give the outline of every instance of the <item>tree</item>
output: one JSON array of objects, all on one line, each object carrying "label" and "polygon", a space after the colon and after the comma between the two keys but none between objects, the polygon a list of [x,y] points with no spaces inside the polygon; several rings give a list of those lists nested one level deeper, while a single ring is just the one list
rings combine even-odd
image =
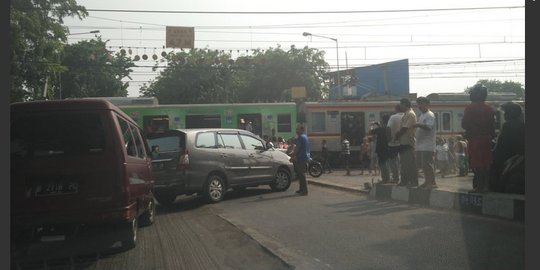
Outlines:
[{"label": "tree", "polygon": [[279,45],[276,49],[272,48],[265,50],[256,50],[253,57],[248,62],[250,66],[239,64],[246,69],[244,76],[238,79],[247,81],[248,82],[239,89],[241,102],[260,102],[287,101],[291,99],[291,94],[289,89],[295,86],[302,86],[306,87],[307,100],[320,100],[329,90],[324,87],[323,79],[328,69],[328,65],[324,60],[324,52],[308,48],[298,49],[292,45],[289,51],[284,51]]},{"label": "tree", "polygon": [[[480,80],[476,83],[482,84],[487,87],[488,91],[494,93],[500,93],[504,92],[509,93],[515,93],[517,98],[524,98],[525,96],[525,89],[522,84],[518,82],[508,81],[501,82],[498,80],[489,80],[483,79],[485,80]],[[465,91],[467,94],[472,88],[472,86],[466,88]]]},{"label": "tree", "polygon": [[75,0],[12,0],[10,8],[10,22],[11,56],[10,68],[11,84],[11,102],[33,99],[39,99],[43,97],[45,87],[55,84],[56,74],[65,70],[60,64],[60,55],[67,38],[68,29],[63,24],[63,18],[69,16],[81,19],[88,15],[85,8],[77,4]]},{"label": "tree", "polygon": [[164,61],[168,62],[167,68],[149,85],[142,86],[140,93],[144,96],[155,96],[163,103],[223,103],[246,102],[269,102],[290,100],[290,88],[294,86],[306,86],[307,96],[309,100],[318,100],[326,94],[328,89],[324,87],[323,79],[329,65],[324,61],[324,52],[309,48],[297,49],[293,46],[289,51],[284,51],[279,46],[275,49],[256,50],[253,56],[238,57],[234,62],[228,53],[209,50],[195,50],[168,55]]},{"label": "tree", "polygon": [[229,55],[223,52],[205,49],[193,49],[188,52],[169,53],[162,61],[168,63],[167,68],[148,86],[146,85],[141,88],[140,93],[147,97],[151,96],[159,98],[161,104],[210,103],[218,103],[237,102],[238,98],[234,81],[232,76],[233,72]]},{"label": "tree", "polygon": [[66,67],[68,71],[61,73],[61,84],[55,88],[53,93],[55,98],[84,97],[127,96],[128,84],[121,81],[124,77],[129,77],[129,73],[133,71],[129,68],[136,66],[126,55],[119,52],[112,56],[106,48],[106,43],[99,37],[96,39],[82,41],[76,44],[66,45],[64,49],[62,65]]}]

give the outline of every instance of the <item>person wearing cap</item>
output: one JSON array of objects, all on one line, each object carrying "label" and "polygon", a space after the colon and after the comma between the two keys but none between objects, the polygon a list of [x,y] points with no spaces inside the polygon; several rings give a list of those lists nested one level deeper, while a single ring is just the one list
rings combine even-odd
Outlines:
[{"label": "person wearing cap", "polygon": [[[508,177],[503,174],[505,163],[515,156],[524,156],[525,148],[525,124],[522,119],[522,109],[517,103],[508,102],[501,106],[504,113],[505,122],[502,127],[501,132],[497,139],[495,147],[493,151],[493,164],[491,168],[490,189],[494,191],[508,193],[517,193],[524,194],[524,179],[519,179]],[[524,176],[524,171],[519,172]],[[518,173],[517,178],[520,177]]]},{"label": "person wearing cap", "polygon": [[415,146],[417,162],[417,166],[424,172],[425,182],[419,187],[428,189],[437,188],[435,180],[434,165],[434,158],[436,141],[435,122],[435,116],[433,112],[429,110],[430,101],[425,97],[420,97],[416,100],[420,113],[417,123],[413,126],[416,128],[416,146]]},{"label": "person wearing cap", "polygon": [[411,187],[418,186],[418,171],[416,167],[415,154],[415,126],[417,122],[416,115],[412,109],[410,100],[406,98],[402,98],[400,101],[400,108],[404,114],[401,120],[400,130],[396,133],[395,138],[400,144],[399,155],[401,167],[401,182],[397,185]]},{"label": "person wearing cap", "polygon": [[492,139],[495,135],[495,117],[494,110],[489,106],[485,102],[488,92],[487,88],[481,84],[477,84],[469,91],[471,103],[465,107],[462,122],[462,127],[465,131],[466,138],[468,141],[468,145],[470,160],[470,167],[472,168],[477,179],[477,185],[473,184],[473,189],[469,192],[481,193],[489,191],[489,177],[490,167],[493,159],[492,150]]}]

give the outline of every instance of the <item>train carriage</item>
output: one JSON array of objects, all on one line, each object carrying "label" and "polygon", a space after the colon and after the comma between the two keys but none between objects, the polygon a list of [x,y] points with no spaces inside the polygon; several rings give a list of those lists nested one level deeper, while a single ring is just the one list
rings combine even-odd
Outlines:
[{"label": "train carriage", "polygon": [[278,137],[289,138],[295,136],[296,114],[296,107],[295,103],[246,103],[244,104],[187,104],[165,105],[120,105],[120,108],[134,119],[147,132],[171,129],[188,128],[237,128],[246,129],[250,124],[252,132],[262,137],[268,136],[270,138],[273,136]]},{"label": "train carriage", "polygon": [[[341,142],[346,136],[350,142],[352,163],[359,163],[358,159],[362,138],[369,133],[371,123],[380,122],[383,116],[393,114],[395,106],[399,103],[399,97],[381,97],[370,100],[321,102],[306,102],[305,107],[305,120],[313,156],[317,156],[321,149],[323,138],[327,141],[328,150],[337,157],[341,151]],[[465,107],[470,104],[469,95],[465,93],[441,93],[426,96],[430,99],[430,110],[435,114],[437,135],[445,138],[452,137],[464,133],[461,124]],[[495,110],[497,131],[501,128],[504,121],[503,113],[500,108],[502,104],[511,101],[515,102],[524,107],[524,101],[515,99],[515,95],[511,93],[490,93],[486,102]],[[415,113],[420,114],[413,97],[411,98]]]},{"label": "train carriage", "polygon": [[[384,96],[361,100],[331,101],[296,103],[198,104],[159,105],[156,98],[114,98],[110,101],[116,104],[148,132],[159,130],[183,128],[246,128],[247,124],[251,122],[252,131],[263,138],[280,137],[287,139],[295,136],[295,125],[300,122],[305,124],[309,139],[313,156],[320,155],[322,140],[326,139],[329,151],[337,158],[341,150],[341,142],[346,134],[351,144],[352,163],[357,163],[362,139],[369,132],[371,123],[381,120],[385,114],[390,115],[394,113],[395,105],[399,103],[400,97]],[[461,123],[465,106],[470,103],[468,93],[437,93],[426,96],[431,100],[430,110],[434,112],[436,117],[436,130],[438,136],[451,137],[464,133]],[[524,107],[524,100],[516,100],[514,93],[489,93],[487,102],[496,112],[496,128],[500,129],[504,121],[503,113],[500,108],[501,104],[511,101],[515,102]],[[413,98],[411,98],[415,113],[419,113]]]}]

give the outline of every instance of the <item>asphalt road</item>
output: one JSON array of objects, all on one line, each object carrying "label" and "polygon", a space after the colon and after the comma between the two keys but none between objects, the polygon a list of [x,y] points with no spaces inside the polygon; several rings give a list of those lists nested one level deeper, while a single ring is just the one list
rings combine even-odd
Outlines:
[{"label": "asphalt road", "polygon": [[[224,201],[217,204],[206,204],[197,198],[181,198],[173,208],[159,208],[156,223],[152,226],[140,229],[138,247],[129,251],[111,254],[87,251],[85,256],[73,256],[68,259],[68,265],[75,265],[77,269],[311,269],[524,269],[524,224],[498,219],[467,215],[456,212],[423,208],[397,202],[371,200],[363,194],[340,191],[311,185],[309,196],[297,196],[294,192],[297,188],[297,183],[293,183],[288,191],[273,193],[266,187],[228,193]],[[93,243],[77,243],[78,247],[69,246],[70,252],[86,247],[92,251]],[[62,261],[49,259],[46,263],[60,265]],[[45,251],[36,248],[32,252],[36,257]],[[42,260],[42,265],[32,269],[44,269]]]},{"label": "asphalt road", "polygon": [[271,270],[290,269],[292,268],[270,252],[246,234],[230,223],[219,216],[219,210],[197,198],[186,198],[170,208],[158,208],[156,222],[151,226],[138,229],[138,245],[133,249],[122,252],[108,248],[116,244],[112,237],[98,237],[84,241],[73,243],[56,243],[44,245],[35,245],[31,247],[29,253],[21,258],[18,265],[12,262],[12,269],[76,269],[147,270],[152,269],[175,270],[186,269],[190,270],[205,269],[266,269]]},{"label": "asphalt road", "polygon": [[293,184],[290,191],[283,193],[266,193],[256,190],[248,190],[251,194],[215,205],[215,208],[223,210],[221,215],[256,238],[260,236],[262,242],[275,247],[275,253],[299,269],[524,269],[524,227],[522,223],[493,218],[469,215],[451,211],[423,208],[397,202],[372,200],[362,194],[345,192],[311,185],[309,197],[295,196],[293,192],[298,186]]}]

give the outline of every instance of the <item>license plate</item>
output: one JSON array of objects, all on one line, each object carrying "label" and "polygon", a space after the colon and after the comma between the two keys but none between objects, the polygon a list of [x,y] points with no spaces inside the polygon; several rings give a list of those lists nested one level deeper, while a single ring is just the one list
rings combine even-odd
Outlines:
[{"label": "license plate", "polygon": [[78,188],[78,183],[46,183],[48,184],[43,184],[35,186],[35,196],[45,196],[58,195],[73,194],[78,192],[79,186]]}]

